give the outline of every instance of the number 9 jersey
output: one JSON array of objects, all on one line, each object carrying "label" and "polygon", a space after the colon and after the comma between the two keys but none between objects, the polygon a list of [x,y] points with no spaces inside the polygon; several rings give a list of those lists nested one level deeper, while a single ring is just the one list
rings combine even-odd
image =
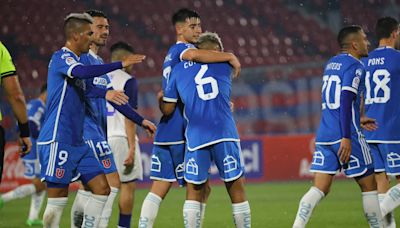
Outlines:
[{"label": "number 9 jersey", "polygon": [[358,95],[363,88],[365,73],[364,66],[361,61],[346,53],[343,53],[331,58],[327,63],[324,69],[322,92],[322,110],[320,126],[317,132],[316,139],[317,144],[331,145],[340,142],[342,137],[341,133],[340,116],[340,98],[342,90],[346,90],[357,94],[356,98],[352,104],[352,110],[351,133],[354,137],[360,134],[360,97]]},{"label": "number 9 jersey", "polygon": [[365,86],[365,116],[376,119],[378,125],[378,129],[374,131],[366,131],[365,135],[368,143],[400,143],[400,136],[399,132],[400,124],[400,52],[390,47],[380,47],[369,53],[368,58],[363,59],[366,71]]}]

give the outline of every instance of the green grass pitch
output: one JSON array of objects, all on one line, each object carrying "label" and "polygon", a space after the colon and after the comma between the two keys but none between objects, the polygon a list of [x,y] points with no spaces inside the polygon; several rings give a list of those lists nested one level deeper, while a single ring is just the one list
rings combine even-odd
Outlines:
[{"label": "green grass pitch", "polygon": [[[309,189],[311,182],[286,182],[255,184],[248,184],[246,187],[247,195],[250,203],[252,216],[252,227],[262,228],[269,227],[273,228],[278,227],[291,227],[297,208],[299,200],[305,192]],[[308,227],[350,227],[355,228],[360,227],[369,227],[363,215],[360,190],[354,181],[346,180],[338,180],[333,185],[331,193],[323,200],[315,210]],[[230,202],[223,185],[212,186],[212,192],[206,210],[204,225],[203,227],[234,227],[232,219]],[[185,195],[185,189],[177,188],[173,188],[170,192],[166,199],[161,205],[155,227],[170,228],[183,227],[182,216],[182,208]],[[26,227],[25,224],[29,208],[30,198],[26,198],[7,203],[0,211],[0,228],[17,228]],[[137,227],[138,217],[140,212],[141,204],[149,189],[141,189],[136,192],[136,200],[132,222],[133,227]],[[70,208],[75,194],[71,193],[68,205],[64,212],[60,228],[70,227]],[[118,206],[115,202],[113,213],[109,227],[116,227],[118,218]],[[397,209],[396,214],[397,223],[400,224],[400,213]]]}]

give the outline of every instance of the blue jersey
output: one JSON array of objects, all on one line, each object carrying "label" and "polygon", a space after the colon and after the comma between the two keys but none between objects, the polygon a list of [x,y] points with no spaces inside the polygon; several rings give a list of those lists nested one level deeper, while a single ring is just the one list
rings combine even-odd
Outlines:
[{"label": "blue jersey", "polygon": [[164,94],[164,101],[171,102],[177,102],[180,98],[184,105],[184,115],[187,122],[187,126],[185,134],[187,141],[187,146],[190,151],[194,151],[210,145],[225,141],[239,141],[239,137],[230,107],[231,84],[231,79],[232,67],[227,63],[200,64],[188,61],[183,61],[174,68],[171,74],[170,80]]},{"label": "blue jersey", "polygon": [[373,143],[400,143],[400,136],[399,132],[400,124],[400,90],[394,88],[400,88],[400,52],[390,47],[380,47],[369,53],[368,58],[363,59],[366,71],[365,86],[365,115],[376,120],[378,124],[378,129],[374,131],[364,131],[368,142]]},{"label": "blue jersey", "polygon": [[[340,121],[340,98],[342,89],[358,94],[363,90],[363,82],[365,78],[365,71],[362,62],[350,55],[344,53],[333,57],[327,62],[324,71],[322,90],[322,109],[320,125],[316,137],[316,143],[323,144],[334,144],[340,142],[341,138],[342,138]],[[353,101],[352,106],[351,134],[354,135],[360,134],[360,98],[357,94],[355,101]]]},{"label": "blue jersey", "polygon": [[[105,98],[94,98],[86,98],[87,104],[85,115],[84,128],[84,139],[89,140],[106,139],[107,127],[107,113],[106,102]],[[95,87],[106,90],[110,82],[110,81],[107,75],[102,75],[104,76],[87,79],[84,81],[87,87],[87,91],[91,91],[91,87]],[[91,51],[89,53],[81,55],[80,62],[86,65],[99,65],[104,63],[102,59]]]},{"label": "blue jersey", "polygon": [[82,65],[79,61],[79,57],[75,55],[72,51],[65,47],[55,52],[50,61],[48,69],[48,77],[47,81],[48,89],[48,95],[46,105],[45,121],[39,135],[38,144],[48,144],[55,141],[72,145],[79,145],[84,144],[83,137],[83,129],[85,106],[85,82],[77,78],[74,78],[71,74],[73,68],[78,65]]},{"label": "blue jersey", "polygon": [[27,105],[27,112],[29,121],[32,121],[36,126],[36,131],[39,132],[43,123],[45,115],[45,105],[42,100],[38,99],[32,99]]},{"label": "blue jersey", "polygon": [[[154,144],[159,145],[166,145],[179,144],[184,143],[184,122],[182,114],[183,109],[181,103],[179,103],[177,108],[172,115],[168,116],[163,116],[160,121],[155,136]],[[163,66],[163,70],[162,87],[164,92],[168,84],[170,79],[170,74],[175,65],[182,61],[182,55],[187,49],[191,48],[195,48],[194,45],[180,42],[178,42],[170,48],[166,57],[165,58]]]}]

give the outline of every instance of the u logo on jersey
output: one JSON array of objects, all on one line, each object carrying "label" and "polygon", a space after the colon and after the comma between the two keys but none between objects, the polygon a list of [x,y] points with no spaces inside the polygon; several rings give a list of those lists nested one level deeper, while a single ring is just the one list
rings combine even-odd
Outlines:
[{"label": "u logo on jersey", "polygon": [[109,158],[108,158],[104,160],[102,160],[103,167],[107,169],[110,168],[111,164],[111,163]]},{"label": "u logo on jersey", "polygon": [[59,179],[63,178],[65,173],[65,169],[60,168],[56,168],[56,177]]}]

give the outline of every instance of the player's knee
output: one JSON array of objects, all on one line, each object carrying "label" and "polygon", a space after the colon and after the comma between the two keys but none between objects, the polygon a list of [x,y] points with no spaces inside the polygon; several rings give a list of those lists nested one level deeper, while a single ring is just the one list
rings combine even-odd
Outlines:
[{"label": "player's knee", "polygon": [[110,187],[107,185],[106,186],[102,186],[104,187],[98,189],[97,192],[93,192],[94,194],[103,195],[109,195],[111,191]]},{"label": "player's knee", "polygon": [[204,192],[205,199],[209,199],[208,198],[211,193],[211,188],[209,184],[208,183],[205,187]]}]

